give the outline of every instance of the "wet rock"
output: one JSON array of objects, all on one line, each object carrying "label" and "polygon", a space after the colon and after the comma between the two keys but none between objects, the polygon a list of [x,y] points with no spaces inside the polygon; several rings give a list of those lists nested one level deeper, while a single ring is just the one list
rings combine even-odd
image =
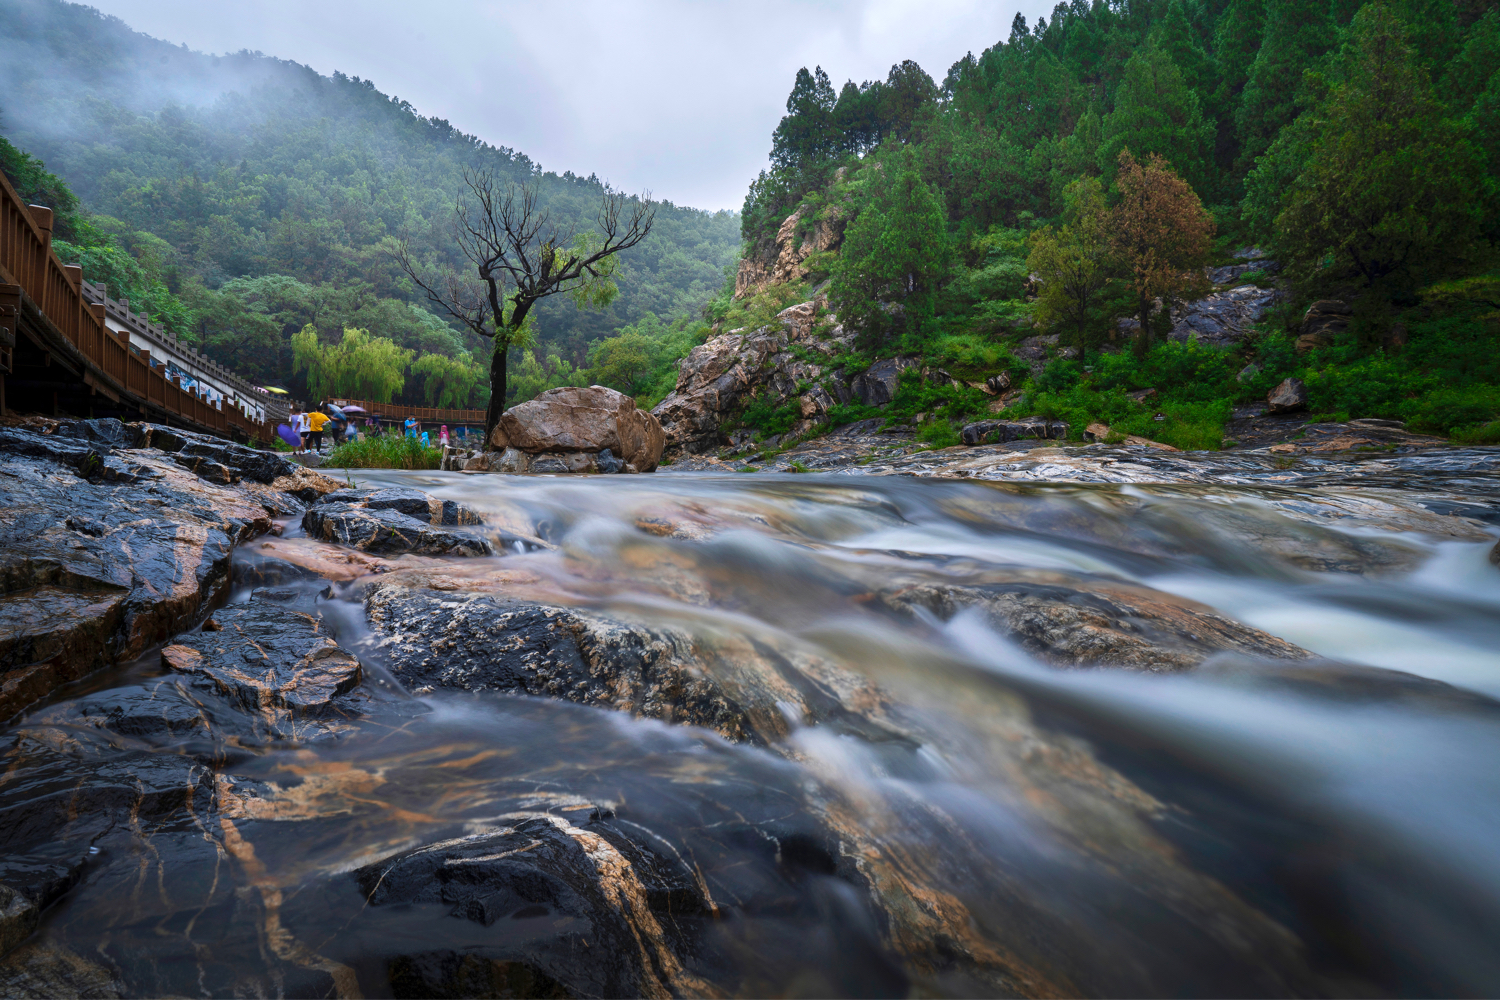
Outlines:
[{"label": "wet rock", "polygon": [[887,607],[909,613],[921,608],[946,621],[967,608],[977,608],[995,629],[1048,662],[1060,666],[1117,666],[1152,672],[1173,672],[1194,668],[1209,656],[1224,652],[1297,660],[1310,658],[1310,653],[1288,642],[1216,614],[1202,605],[1145,588],[1100,581],[1080,587],[1025,582],[976,586],[922,584],[880,594]]},{"label": "wet rock", "polygon": [[504,412],[490,440],[491,449],[508,454],[532,456],[532,464],[539,460],[565,466],[528,471],[585,471],[568,467],[569,461],[547,457],[576,455],[589,463],[589,471],[601,471],[593,456],[606,449],[619,458],[626,471],[651,472],[658,466],[667,437],[653,414],[637,409],[632,398],[601,385],[586,388],[562,387],[549,390]]},{"label": "wet rock", "polygon": [[1052,420],[1042,417],[1028,417],[1017,420],[991,420],[975,422],[964,426],[961,432],[961,440],[967,445],[998,443],[1028,439],[1045,439],[1065,440],[1070,426],[1065,422]]},{"label": "wet rock", "polygon": [[[313,473],[266,467],[260,479],[212,482],[184,468],[155,448],[118,448],[117,441],[137,442],[157,433],[152,425],[124,425],[117,421],[88,421],[59,425],[61,433],[45,434],[14,427],[0,429],[0,706],[0,717],[7,717],[62,684],[108,664],[135,657],[147,647],[188,626],[229,587],[230,553],[236,544],[269,530],[272,515],[302,511],[301,495],[331,492],[337,484]],[[253,466],[225,453],[247,471]]]},{"label": "wet rock", "polygon": [[419,490],[391,489],[374,491],[340,490],[329,494],[307,509],[302,525],[312,538],[383,555],[404,554],[478,556],[494,554],[492,542],[471,530],[453,530],[482,524],[481,518],[471,510],[452,501],[437,501]]},{"label": "wet rock", "polygon": [[[664,455],[674,460],[683,454],[704,454],[729,443],[721,427],[737,415],[754,395],[766,394],[776,401],[798,397],[802,383],[815,383],[825,376],[823,365],[801,358],[787,349],[792,344],[830,355],[848,340],[839,327],[826,338],[819,336],[811,324],[803,322],[800,313],[775,326],[724,333],[695,348],[680,362],[675,389],[653,411],[666,435]],[[835,388],[848,393],[842,382],[833,383]]]},{"label": "wet rock", "polygon": [[83,1000],[111,1000],[132,995],[117,973],[68,949],[35,942],[26,945],[0,959],[0,993],[7,997],[43,1000],[60,997],[71,997]]},{"label": "wet rock", "polygon": [[991,393],[997,395],[1003,394],[1012,388],[1012,381],[1009,373],[1003,372],[997,375],[991,376],[985,381],[985,388]]},{"label": "wet rock", "polygon": [[918,365],[918,360],[910,358],[889,358],[876,361],[864,372],[854,377],[849,384],[853,394],[863,405],[879,407],[884,406],[893,401],[898,391],[900,373],[906,369]]},{"label": "wet rock", "polygon": [[691,637],[677,630],[645,627],[574,610],[480,593],[443,595],[403,585],[403,580],[380,579],[366,595],[366,613],[394,675],[418,693],[440,689],[499,692],[561,698],[578,703],[608,707],[647,717],[714,728],[732,740],[757,740],[755,719],[777,733],[785,727],[775,706],[741,702],[732,690],[712,680]]},{"label": "wet rock", "polygon": [[712,909],[681,862],[656,855],[600,823],[576,826],[558,815],[521,814],[499,818],[498,828],[433,844],[355,871],[352,875],[370,905],[367,911],[377,923],[386,907],[432,911],[435,933],[387,964],[392,985],[399,995],[446,996],[486,995],[565,996],[662,996],[718,992],[686,970],[683,955],[672,945],[684,943],[683,920]]},{"label": "wet rock", "polygon": [[1295,412],[1306,408],[1308,398],[1307,387],[1297,378],[1287,378],[1270,391],[1267,397],[1267,412],[1274,415]]},{"label": "wet rock", "polygon": [[1287,296],[1280,289],[1263,289],[1253,285],[1242,285],[1222,291],[1212,293],[1201,299],[1177,305],[1172,310],[1171,339],[1184,342],[1194,340],[1204,345],[1226,347],[1239,343],[1250,333],[1271,307]]},{"label": "wet rock", "polygon": [[162,662],[167,667],[209,687],[246,712],[260,714],[284,710],[300,715],[328,714],[336,697],[351,691],[361,678],[360,663],[326,633],[319,618],[291,608],[273,592],[258,592],[249,603],[221,609],[211,619],[216,629],[184,635],[162,650]]},{"label": "wet rock", "polygon": [[1346,330],[1353,311],[1348,304],[1338,300],[1320,300],[1312,303],[1304,316],[1296,344],[1296,351],[1303,353],[1318,347],[1331,346],[1338,334]]}]

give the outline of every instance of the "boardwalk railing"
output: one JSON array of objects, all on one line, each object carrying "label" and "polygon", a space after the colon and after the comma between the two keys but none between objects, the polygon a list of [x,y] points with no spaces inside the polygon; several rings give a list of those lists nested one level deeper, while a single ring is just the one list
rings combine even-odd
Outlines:
[{"label": "boardwalk railing", "polygon": [[[163,365],[130,349],[128,337],[117,336],[105,325],[105,305],[89,303],[81,291],[82,273],[79,267],[62,265],[51,249],[53,214],[49,208],[25,205],[6,177],[0,173],[0,300],[15,300],[18,314],[24,296],[73,350],[85,384],[124,406],[138,408],[143,412],[164,411],[192,427],[216,434],[269,442],[275,434],[275,424],[255,420],[234,409],[216,405],[197,392],[182,388],[179,379],[168,376]],[[19,326],[0,319],[0,334],[14,342]]]},{"label": "boardwalk railing", "polygon": [[365,410],[366,415],[379,415],[382,421],[388,423],[402,423],[409,416],[425,424],[445,424],[451,427],[464,426],[483,428],[487,411],[480,409],[443,409],[428,407],[418,407],[392,403],[380,403],[362,399],[336,398],[331,401],[337,406],[356,405]]}]

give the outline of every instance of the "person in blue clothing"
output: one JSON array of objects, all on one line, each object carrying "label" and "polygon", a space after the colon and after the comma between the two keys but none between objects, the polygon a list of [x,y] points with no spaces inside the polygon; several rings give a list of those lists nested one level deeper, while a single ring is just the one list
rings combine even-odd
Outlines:
[{"label": "person in blue clothing", "polygon": [[414,417],[408,416],[404,422],[405,434],[406,437],[415,438],[417,435],[417,430],[418,424]]}]

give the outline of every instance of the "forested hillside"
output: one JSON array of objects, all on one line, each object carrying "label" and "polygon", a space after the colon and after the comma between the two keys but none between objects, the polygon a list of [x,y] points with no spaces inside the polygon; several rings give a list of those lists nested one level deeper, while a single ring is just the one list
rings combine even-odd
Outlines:
[{"label": "forested hillside", "polygon": [[[591,225],[605,187],[598,178],[545,172],[522,152],[488,144],[377,90],[373,82],[345,76],[322,77],[306,67],[253,53],[214,58],[147,37],[87,7],[46,0],[0,0],[6,39],[0,50],[0,124],[8,175],[62,210],[57,249],[112,288],[249,377],[306,386],[293,371],[292,335],[311,322],[327,345],[340,341],[345,327],[361,328],[418,357],[427,352],[478,366],[489,346],[434,315],[414,293],[388,252],[391,238],[409,234],[417,254],[433,266],[462,263],[447,231],[464,166],[486,167],[505,179],[534,182],[553,216]],[[561,299],[538,306],[536,356],[570,368],[585,364],[590,343],[643,316],[695,310],[720,290],[738,248],[738,217],[661,204],[651,238],[623,258],[614,303],[590,312]],[[417,372],[402,394],[415,400],[442,389]]]},{"label": "forested hillside", "polygon": [[[771,166],[752,184],[742,212],[744,308],[758,296],[789,302],[822,288],[839,317],[861,333],[844,369],[895,353],[919,357],[968,381],[999,375],[1016,384],[1003,412],[1065,417],[1077,436],[1092,421],[1190,447],[1218,447],[1230,412],[1292,375],[1307,383],[1313,416],[1394,418],[1469,440],[1499,440],[1500,316],[1496,242],[1500,235],[1500,17],[1493,2],[1438,0],[1072,0],[1032,27],[1018,15],[1006,40],[956,61],[938,81],[909,60],[893,67],[887,79],[837,87],[821,68],[799,72],[772,141]],[[918,387],[913,380],[892,412],[922,416],[934,444],[955,441],[953,427],[1000,405],[975,389]],[[1182,319],[1198,299],[1216,316],[1247,299],[1275,303],[1252,329],[1204,339]],[[747,422],[768,429],[789,426],[797,400],[747,410]],[[1209,274],[1276,294],[1211,285]],[[1249,247],[1262,253],[1253,267],[1232,255]],[[860,416],[846,406],[834,420]]]}]

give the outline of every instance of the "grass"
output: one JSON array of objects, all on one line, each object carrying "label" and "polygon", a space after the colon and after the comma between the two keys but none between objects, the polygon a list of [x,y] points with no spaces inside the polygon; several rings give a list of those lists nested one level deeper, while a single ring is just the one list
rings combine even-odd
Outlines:
[{"label": "grass", "polygon": [[438,468],[442,457],[442,449],[433,447],[424,447],[419,439],[392,434],[377,436],[363,436],[354,442],[347,442],[332,449],[322,462],[322,467],[428,470]]}]

